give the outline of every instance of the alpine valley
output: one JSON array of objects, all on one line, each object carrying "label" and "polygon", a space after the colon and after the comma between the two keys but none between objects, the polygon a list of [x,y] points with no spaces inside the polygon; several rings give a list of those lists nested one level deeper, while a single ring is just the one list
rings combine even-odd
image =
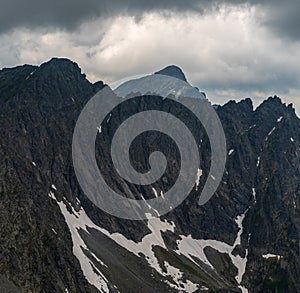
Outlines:
[{"label": "alpine valley", "polygon": [[[177,106],[171,107],[167,98],[156,95],[143,95],[125,107],[117,107],[107,117],[98,132],[96,143],[96,158],[101,173],[110,187],[124,196],[129,190],[142,200],[162,196],[173,185],[180,168],[180,155],[176,146],[168,136],[150,132],[141,135],[133,142],[130,154],[131,161],[137,170],[144,172],[149,169],[149,156],[153,151],[160,150],[165,154],[168,164],[164,177],[152,185],[138,186],[130,183],[120,177],[113,166],[110,155],[110,143],[118,126],[131,115],[146,108],[153,108],[173,114],[187,125],[198,142],[201,164],[194,188],[181,205],[161,217],[151,217],[143,221],[131,221],[111,216],[95,206],[84,194],[76,178],[72,160],[72,140],[75,124],[85,104],[100,90],[107,86],[102,82],[90,83],[77,64],[67,59],[54,58],[39,66],[28,65],[2,69],[0,75],[0,292],[43,292],[47,293],[68,292],[113,292],[136,293],[171,292],[300,292],[300,121],[291,105],[285,105],[278,96],[268,98],[255,109],[250,98],[238,102],[230,101],[222,106],[214,105],[224,129],[227,145],[227,159],[225,171],[219,187],[209,202],[201,206],[197,203],[209,172],[211,151],[208,137],[200,122]],[[186,82],[185,74],[177,66],[169,66],[157,73],[174,77]],[[196,98],[191,97],[196,104],[200,101]],[[205,94],[199,92],[205,100]]]}]

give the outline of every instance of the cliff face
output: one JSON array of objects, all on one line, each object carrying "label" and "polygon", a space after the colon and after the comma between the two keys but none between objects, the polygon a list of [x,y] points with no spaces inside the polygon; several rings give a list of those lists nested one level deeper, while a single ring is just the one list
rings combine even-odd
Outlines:
[{"label": "cliff face", "polygon": [[175,145],[168,137],[149,132],[136,140],[131,151],[131,160],[138,170],[147,170],[149,154],[154,150],[163,150],[171,167],[167,168],[166,179],[149,186],[141,187],[129,184],[118,176],[108,155],[110,148],[109,142],[115,130],[122,121],[131,114],[147,107],[176,112],[177,117],[186,123],[200,143],[201,167],[203,171],[198,188],[194,188],[186,200],[177,208],[161,218],[144,221],[132,221],[119,219],[105,213],[93,205],[82,192],[76,178],[72,163],[72,135],[79,114],[89,99],[104,86],[101,82],[94,84],[89,83],[77,65],[67,59],[53,59],[39,67],[28,65],[0,71],[0,233],[0,288],[14,292],[87,292],[105,291],[116,292],[200,292],[205,291],[234,292],[294,292],[300,291],[300,252],[299,239],[300,223],[299,208],[300,184],[299,162],[300,123],[292,107],[284,105],[278,97],[269,98],[254,110],[250,98],[237,103],[232,101],[216,110],[222,122],[227,140],[228,155],[226,167],[222,182],[213,198],[205,206],[198,206],[197,201],[207,176],[210,164],[210,151],[209,142],[200,124],[179,109],[170,109],[167,100],[160,97],[146,96],[136,100],[126,109],[116,108],[103,127],[96,140],[96,156],[98,165],[108,184],[115,190],[131,190],[147,199],[161,195],[171,187],[180,167],[180,157]]}]

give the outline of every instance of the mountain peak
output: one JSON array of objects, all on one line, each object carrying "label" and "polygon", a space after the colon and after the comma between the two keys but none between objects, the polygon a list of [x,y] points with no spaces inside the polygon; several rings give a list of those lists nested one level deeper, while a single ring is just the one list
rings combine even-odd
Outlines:
[{"label": "mountain peak", "polygon": [[174,77],[184,81],[187,82],[187,80],[182,70],[178,66],[174,65],[170,65],[154,73],[155,74],[159,74]]},{"label": "mountain peak", "polygon": [[85,73],[83,73],[81,69],[77,63],[70,60],[66,58],[59,58],[55,57],[48,61],[40,65],[40,66],[34,75],[38,76],[42,80],[47,81],[52,80],[52,82],[58,82],[57,86],[62,83],[77,83],[77,84],[81,82],[85,83],[89,83],[86,77]]},{"label": "mountain peak", "polygon": [[76,62],[71,61],[70,59],[64,58],[59,58],[55,57],[44,63],[40,66],[42,69],[59,71],[63,70],[64,71],[72,71],[81,72],[81,70]]}]

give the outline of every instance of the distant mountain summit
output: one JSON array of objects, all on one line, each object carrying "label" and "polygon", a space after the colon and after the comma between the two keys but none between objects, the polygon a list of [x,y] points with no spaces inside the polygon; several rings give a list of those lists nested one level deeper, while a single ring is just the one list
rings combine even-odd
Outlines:
[{"label": "distant mountain summit", "polygon": [[164,68],[163,69],[156,72],[153,74],[159,74],[174,77],[186,82],[187,82],[187,80],[184,73],[183,72],[180,67],[173,65],[171,65]]},{"label": "distant mountain summit", "polygon": [[155,94],[165,98],[172,94],[176,98],[182,96],[193,98],[197,98],[204,99],[206,98],[205,94],[200,92],[198,88],[194,87],[188,83],[184,74],[180,68],[176,66],[172,65],[165,68],[153,74],[147,75],[140,78],[128,80],[117,87],[113,91],[120,97],[125,97],[133,93],[139,93],[143,95]]}]

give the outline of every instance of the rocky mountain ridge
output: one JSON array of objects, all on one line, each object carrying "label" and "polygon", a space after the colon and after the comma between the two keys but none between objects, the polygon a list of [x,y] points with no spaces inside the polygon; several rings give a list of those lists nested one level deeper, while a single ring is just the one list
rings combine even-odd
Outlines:
[{"label": "rocky mountain ridge", "polygon": [[[300,123],[292,106],[283,104],[278,97],[270,97],[254,110],[250,98],[237,103],[232,101],[216,109],[222,122],[227,140],[228,155],[226,167],[222,182],[213,198],[204,206],[197,206],[197,199],[205,182],[210,163],[210,149],[208,140],[200,124],[189,117],[179,109],[170,109],[191,128],[201,143],[200,154],[203,172],[199,184],[179,207],[161,218],[142,221],[129,221],[116,218],[103,212],[92,204],[83,193],[78,183],[73,169],[71,153],[73,130],[80,112],[89,99],[106,85],[100,82],[91,84],[76,64],[66,59],[53,59],[37,67],[28,65],[0,70],[0,119],[1,123],[0,150],[1,157],[0,194],[1,223],[0,228],[0,289],[15,292],[193,292],[300,292],[299,199],[299,161]],[[136,141],[131,155],[134,165],[143,169],[147,164],[148,155],[155,149],[164,149],[172,167],[167,175],[168,181],[141,188],[129,185],[115,174],[107,155],[109,148],[108,142],[117,126],[131,113],[151,106],[170,112],[168,101],[160,97],[144,96],[134,102],[130,109],[117,108],[106,122],[97,138],[96,158],[100,169],[112,187],[120,191],[129,188],[142,194],[145,199],[163,194],[172,184],[172,179],[179,168],[176,148],[168,138],[149,133]],[[152,148],[147,143],[150,139]]]}]

